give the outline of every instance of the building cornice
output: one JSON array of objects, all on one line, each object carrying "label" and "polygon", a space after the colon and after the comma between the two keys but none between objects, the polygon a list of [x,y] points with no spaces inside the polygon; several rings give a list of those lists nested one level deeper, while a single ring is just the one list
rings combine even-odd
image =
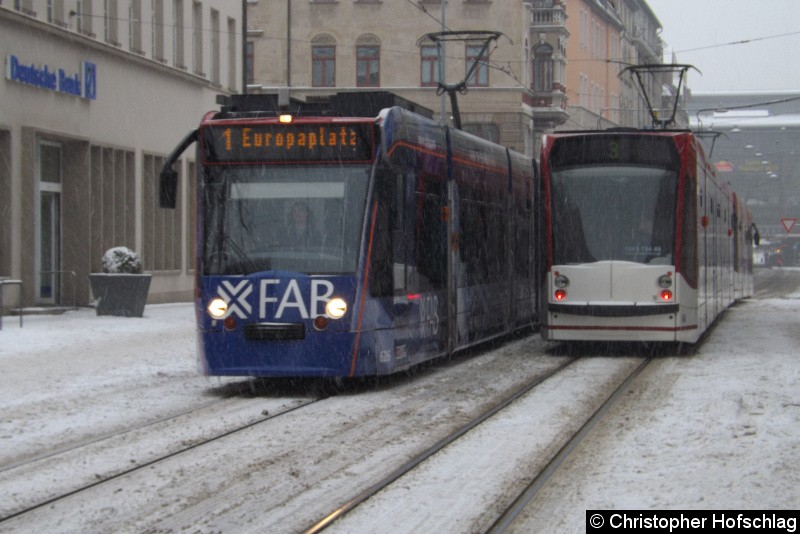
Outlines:
[{"label": "building cornice", "polygon": [[143,57],[133,52],[126,51],[114,45],[100,41],[91,37],[38,19],[0,5],[0,20],[8,21],[12,24],[16,24],[34,31],[38,32],[118,58],[123,61],[136,64],[149,69],[205,87],[211,90],[223,93],[230,93],[227,90],[205,78],[193,74],[161,62]]}]

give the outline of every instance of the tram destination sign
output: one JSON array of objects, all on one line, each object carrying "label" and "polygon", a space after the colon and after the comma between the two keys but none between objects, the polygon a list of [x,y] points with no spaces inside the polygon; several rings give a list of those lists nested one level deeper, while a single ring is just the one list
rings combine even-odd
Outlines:
[{"label": "tram destination sign", "polygon": [[201,129],[204,162],[209,163],[290,163],[313,162],[365,162],[373,160],[375,130],[374,123],[342,123],[326,122],[322,123],[281,124],[277,123],[262,124],[210,125]]},{"label": "tram destination sign", "polygon": [[670,136],[648,135],[591,134],[587,135],[566,136],[557,140],[554,145],[550,157],[550,165],[556,169],[586,165],[633,164],[669,168],[676,168],[679,164],[678,155],[674,140]]}]

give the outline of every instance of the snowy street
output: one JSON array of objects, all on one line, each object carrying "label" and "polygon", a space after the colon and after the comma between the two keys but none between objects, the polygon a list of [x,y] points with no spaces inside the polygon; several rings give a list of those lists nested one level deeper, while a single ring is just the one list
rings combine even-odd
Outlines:
[{"label": "snowy street", "polygon": [[[647,354],[582,353],[576,361],[534,334],[479,353],[465,354],[395,377],[332,392],[310,381],[270,381],[252,386],[248,380],[199,377],[195,360],[194,313],[190,304],[148,305],[143,319],[99,317],[86,308],[57,316],[25,316],[22,329],[15,317],[5,317],[0,337],[1,404],[0,443],[0,532],[179,532],[301,532],[520,385],[553,374],[507,408],[469,432],[331,526],[335,532],[483,532]],[[727,310],[693,355],[655,357],[628,391],[555,472],[510,530],[521,532],[585,532],[585,509],[795,509],[800,501],[800,370],[797,347],[800,340],[800,271],[763,270],[756,273],[757,296]]]}]

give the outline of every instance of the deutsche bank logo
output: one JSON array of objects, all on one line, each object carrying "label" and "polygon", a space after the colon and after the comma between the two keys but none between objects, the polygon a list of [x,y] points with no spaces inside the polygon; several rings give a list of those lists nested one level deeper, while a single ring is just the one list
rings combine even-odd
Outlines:
[{"label": "deutsche bank logo", "polygon": [[226,280],[221,282],[217,289],[217,293],[220,298],[225,301],[228,307],[225,317],[235,314],[241,319],[245,319],[252,313],[252,307],[247,301],[247,297],[253,292],[253,286],[246,280],[241,281],[236,286],[231,282]]},{"label": "deutsche bank logo", "polygon": [[82,61],[83,81],[84,87],[83,98],[90,100],[95,100],[97,96],[97,68],[95,64],[87,61]]}]

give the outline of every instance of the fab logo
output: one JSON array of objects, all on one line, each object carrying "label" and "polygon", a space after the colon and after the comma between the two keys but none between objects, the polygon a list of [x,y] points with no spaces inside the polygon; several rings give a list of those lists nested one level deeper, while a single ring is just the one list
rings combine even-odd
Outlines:
[{"label": "fab logo", "polygon": [[[334,284],[327,280],[313,279],[304,284],[295,279],[284,280],[280,279],[262,279],[258,286],[258,320],[294,320],[298,317],[304,319],[312,319],[325,314],[325,306],[330,300],[334,292]],[[224,318],[232,315],[245,320],[253,315],[253,307],[250,298],[254,290],[253,282],[246,280],[234,281],[222,280],[216,289],[216,295],[228,305]]]},{"label": "fab logo", "polygon": [[325,314],[324,309],[325,305],[330,299],[334,291],[333,285],[330,281],[314,279],[310,281],[310,290],[308,305],[304,300],[297,280],[291,279],[281,293],[280,285],[282,281],[278,279],[263,279],[260,284],[259,315],[262,319],[267,317],[267,313],[274,311],[275,320],[282,319],[285,311],[293,309],[304,319],[311,319]]},{"label": "fab logo", "polygon": [[246,319],[252,312],[252,307],[247,301],[247,297],[252,293],[253,289],[252,284],[245,280],[236,285],[231,282],[226,280],[221,282],[217,289],[217,295],[228,305],[227,312],[224,317],[234,314],[241,319]]}]

